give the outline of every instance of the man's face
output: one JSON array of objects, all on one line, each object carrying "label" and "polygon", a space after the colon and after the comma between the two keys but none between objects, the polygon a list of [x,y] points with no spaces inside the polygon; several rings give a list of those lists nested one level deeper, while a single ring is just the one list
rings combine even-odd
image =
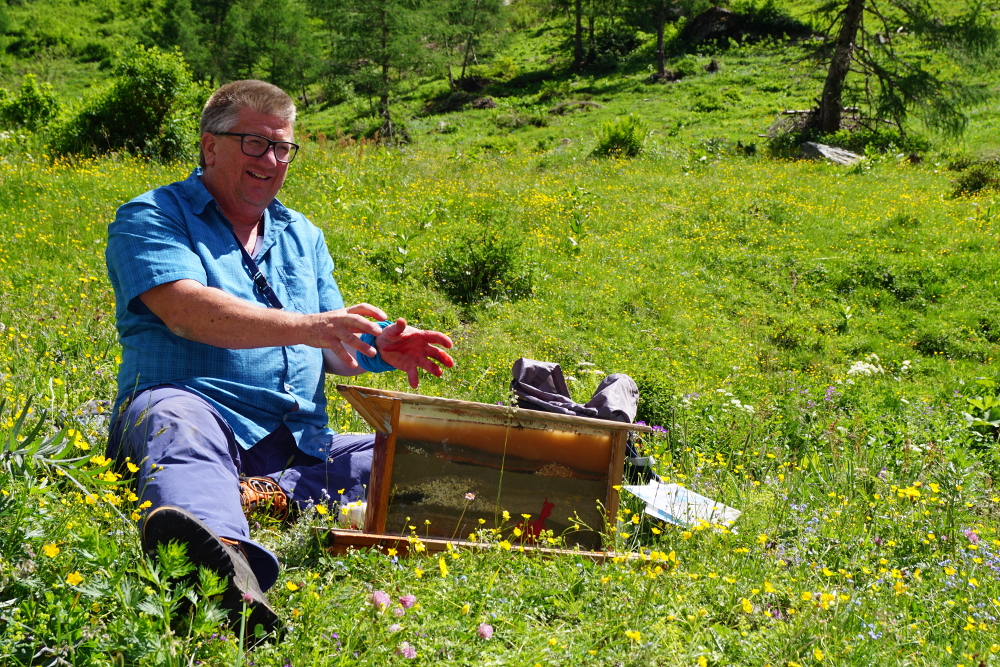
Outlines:
[{"label": "man's face", "polygon": [[[205,155],[206,173],[212,171],[211,177],[218,190],[217,197],[223,199],[231,207],[262,209],[269,205],[283,185],[288,165],[276,160],[272,148],[257,158],[242,153],[241,138],[205,133],[202,138],[202,149]],[[293,141],[293,129],[283,120],[277,117],[263,114],[244,107],[239,113],[238,122],[229,131],[235,133],[247,133],[259,135],[275,141]]]}]

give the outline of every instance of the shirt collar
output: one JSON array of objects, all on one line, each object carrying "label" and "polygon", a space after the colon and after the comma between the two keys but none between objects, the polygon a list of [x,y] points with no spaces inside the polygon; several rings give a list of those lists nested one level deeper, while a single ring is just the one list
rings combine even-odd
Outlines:
[{"label": "shirt collar", "polygon": [[[183,192],[185,197],[191,205],[191,212],[195,215],[201,215],[208,203],[214,201],[213,197],[201,181],[202,167],[196,167],[188,177],[182,183]],[[287,209],[276,197],[267,208],[273,221],[283,229],[291,220],[291,216]]]}]

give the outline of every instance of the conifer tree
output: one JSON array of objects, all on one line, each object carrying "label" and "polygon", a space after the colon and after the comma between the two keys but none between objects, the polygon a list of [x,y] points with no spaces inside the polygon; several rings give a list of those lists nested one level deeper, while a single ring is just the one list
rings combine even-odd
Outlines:
[{"label": "conifer tree", "polygon": [[497,37],[502,31],[506,17],[504,0],[451,0],[448,7],[446,17],[447,24],[445,29],[447,42],[460,50],[461,62],[461,70],[460,77],[464,77],[470,58],[488,37]]},{"label": "conifer tree", "polygon": [[666,76],[664,35],[666,22],[671,15],[678,16],[685,14],[689,15],[697,13],[706,8],[709,3],[705,0],[624,0],[624,17],[627,23],[646,32],[655,33],[657,37],[657,69],[656,76],[662,79]]},{"label": "conifer tree", "polygon": [[390,113],[392,94],[396,84],[405,74],[422,68],[435,58],[436,52],[429,47],[429,38],[438,27],[437,20],[442,6],[432,0],[312,0],[312,8],[315,15],[321,19],[327,30],[331,62],[335,72],[343,72],[351,79],[356,89],[366,92],[377,100],[377,111],[384,119],[381,135],[382,139],[391,142],[397,141]]},{"label": "conifer tree", "polygon": [[[971,2],[957,12],[952,5],[933,4],[928,0],[831,0],[823,10],[832,18],[827,33],[835,36],[829,56],[827,75],[815,118],[817,128],[824,133],[836,132],[842,127],[845,99],[860,106],[865,117],[873,122],[890,121],[903,134],[906,119],[915,113],[930,127],[952,134],[960,132],[966,123],[965,109],[969,103],[984,99],[985,87],[960,82],[939,72],[932,55],[913,55],[913,47],[922,47],[938,57],[945,56],[962,65],[971,78],[994,62],[989,56],[998,48],[998,33],[985,7],[979,2]],[[941,9],[953,10],[950,15],[941,14]]]}]

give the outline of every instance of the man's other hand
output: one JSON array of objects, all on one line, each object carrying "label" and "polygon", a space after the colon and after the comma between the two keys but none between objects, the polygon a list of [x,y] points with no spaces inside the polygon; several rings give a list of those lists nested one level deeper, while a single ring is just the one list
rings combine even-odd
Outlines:
[{"label": "man's other hand", "polygon": [[386,319],[386,314],[380,309],[365,302],[349,307],[308,316],[312,324],[312,339],[307,344],[331,349],[345,365],[347,370],[358,368],[352,349],[373,358],[376,354],[377,350],[363,342],[358,334],[368,333],[378,336],[382,330],[378,324],[366,318]]},{"label": "man's other hand", "polygon": [[440,332],[421,330],[407,325],[405,319],[399,318],[392,324],[383,329],[375,341],[375,345],[384,361],[396,368],[405,371],[411,388],[417,388],[419,381],[417,367],[439,377],[443,374],[439,364],[449,368],[453,367],[455,361],[440,347],[451,348],[453,344],[448,336]]}]

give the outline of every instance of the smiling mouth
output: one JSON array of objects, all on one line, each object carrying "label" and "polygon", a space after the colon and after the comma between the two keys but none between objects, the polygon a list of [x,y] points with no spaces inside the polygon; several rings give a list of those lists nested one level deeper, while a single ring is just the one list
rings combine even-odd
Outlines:
[{"label": "smiling mouth", "polygon": [[247,173],[252,177],[259,180],[268,180],[270,177],[264,175],[254,171],[247,170],[246,174]]}]

